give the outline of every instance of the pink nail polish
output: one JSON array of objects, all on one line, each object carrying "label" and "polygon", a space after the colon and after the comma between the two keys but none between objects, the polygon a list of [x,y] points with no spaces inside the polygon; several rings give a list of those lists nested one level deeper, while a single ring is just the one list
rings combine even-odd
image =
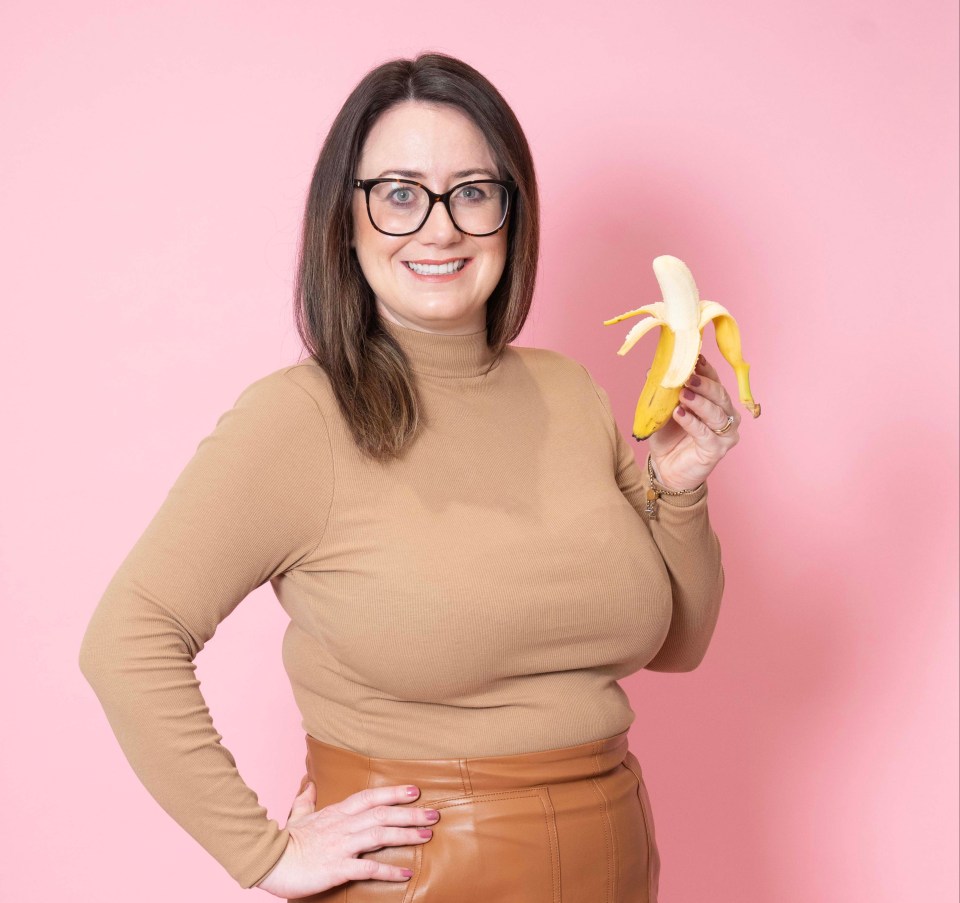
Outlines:
[{"label": "pink nail polish", "polygon": [[686,415],[686,411],[685,410],[682,406],[678,406],[677,411],[678,416],[682,417]]}]

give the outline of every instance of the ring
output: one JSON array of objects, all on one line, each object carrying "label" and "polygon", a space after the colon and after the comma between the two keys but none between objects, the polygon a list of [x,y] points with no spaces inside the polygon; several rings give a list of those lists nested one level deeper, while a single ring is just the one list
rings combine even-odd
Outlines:
[{"label": "ring", "polygon": [[714,433],[718,435],[721,435],[728,431],[735,421],[735,417],[732,415],[728,415],[726,423],[722,428],[717,429],[711,428]]}]

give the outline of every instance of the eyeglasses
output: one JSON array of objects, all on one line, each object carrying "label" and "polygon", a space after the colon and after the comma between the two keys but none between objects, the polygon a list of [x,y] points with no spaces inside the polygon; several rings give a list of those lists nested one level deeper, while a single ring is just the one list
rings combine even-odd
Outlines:
[{"label": "eyeglasses", "polygon": [[423,227],[436,202],[443,203],[454,225],[459,232],[474,236],[490,235],[499,231],[506,222],[512,198],[518,187],[514,181],[488,179],[459,183],[445,193],[437,194],[418,182],[404,179],[354,179],[354,187],[365,192],[368,215],[374,228],[387,235],[400,236],[413,234]]}]

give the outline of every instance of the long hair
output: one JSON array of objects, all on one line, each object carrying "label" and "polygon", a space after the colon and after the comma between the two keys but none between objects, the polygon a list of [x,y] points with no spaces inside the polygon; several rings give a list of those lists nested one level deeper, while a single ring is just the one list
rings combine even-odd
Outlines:
[{"label": "long hair", "polygon": [[495,366],[505,346],[519,335],[531,307],[539,255],[539,201],[532,155],[520,124],[504,98],[486,78],[468,64],[445,54],[425,53],[412,60],[394,59],[370,71],[350,94],[333,123],[323,144],[313,174],[306,203],[295,284],[295,320],[303,345],[328,376],[340,410],[360,451],[381,462],[398,457],[419,431],[421,414],[415,374],[397,341],[381,325],[373,293],[351,248],[353,180],[363,145],[376,119],[393,106],[409,100],[455,106],[475,123],[489,143],[501,175],[519,184],[508,222],[507,257],[504,272],[486,305],[487,337]]}]

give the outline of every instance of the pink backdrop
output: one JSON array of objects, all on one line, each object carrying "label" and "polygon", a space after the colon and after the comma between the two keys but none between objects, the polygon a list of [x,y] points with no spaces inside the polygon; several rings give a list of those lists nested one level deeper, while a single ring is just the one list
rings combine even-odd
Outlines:
[{"label": "pink backdrop", "polygon": [[[0,664],[4,690],[2,899],[224,902],[251,898],[153,802],[127,765],[77,664],[80,637],[102,590],[198,443],[249,382],[299,357],[289,295],[302,200],[320,143],[336,110],[365,71],[385,59],[433,48],[460,55],[490,77],[514,107],[532,142],[543,194],[542,274],[533,313],[519,343],[554,348],[585,363],[609,392],[626,436],[655,335],[622,359],[614,354],[630,324],[602,327],[601,320],[660,297],[649,262],[666,252],[690,262],[704,296],[728,305],[740,321],[762,419],[743,422],[742,441],[711,477],[711,516],[722,542],[728,584],[720,623],[703,666],[688,674],[640,673],[624,682],[638,715],[630,734],[650,791],[661,849],[664,903],[956,901],[958,832],[957,553],[958,318],[957,4],[854,0],[601,2],[584,9],[491,0],[465,12],[446,3],[50,2],[6,1],[0,11],[2,272],[3,495],[0,585],[7,642]],[[303,736],[279,655],[284,616],[267,586],[244,602],[197,661],[216,724],[250,784],[282,824],[302,772]],[[735,389],[709,329],[704,350]]]}]

